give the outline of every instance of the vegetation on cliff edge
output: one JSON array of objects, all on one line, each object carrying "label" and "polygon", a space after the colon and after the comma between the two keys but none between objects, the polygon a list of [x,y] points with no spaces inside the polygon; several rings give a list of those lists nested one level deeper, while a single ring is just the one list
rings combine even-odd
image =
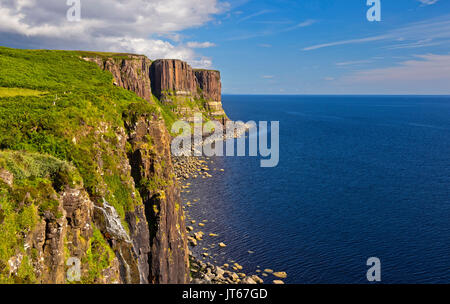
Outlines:
[{"label": "vegetation on cliff edge", "polygon": [[[124,170],[125,152],[118,149],[121,134],[125,134],[123,117],[146,115],[158,115],[166,112],[156,104],[150,104],[133,93],[113,85],[112,75],[99,69],[96,64],[84,61],[78,51],[19,50],[0,47],[0,151],[0,167],[15,175],[12,187],[0,179],[0,269],[0,282],[26,281],[32,283],[35,279],[29,271],[28,258],[23,260],[18,273],[24,274],[22,278],[10,278],[9,273],[8,259],[19,251],[24,251],[21,236],[32,228],[41,213],[48,210],[57,213],[54,197],[60,186],[72,183],[82,183],[93,200],[104,198],[115,207],[126,229],[125,212],[134,210],[135,205],[141,203],[130,176]],[[97,232],[95,237],[86,261],[90,267],[89,277],[83,280],[91,282],[112,260]],[[25,196],[29,200],[22,204]]]}]

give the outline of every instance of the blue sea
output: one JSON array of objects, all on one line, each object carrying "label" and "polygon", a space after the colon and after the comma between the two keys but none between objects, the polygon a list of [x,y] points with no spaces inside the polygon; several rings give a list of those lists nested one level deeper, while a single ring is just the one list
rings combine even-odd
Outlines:
[{"label": "blue sea", "polygon": [[[212,157],[212,178],[191,180],[191,192],[182,194],[185,200],[201,199],[188,209],[190,218],[208,221],[202,229],[205,233],[217,233],[220,237],[208,237],[192,251],[200,256],[205,246],[213,257],[206,260],[220,264],[236,261],[243,266],[245,273],[256,274],[256,270],[268,268],[288,273],[285,283],[366,283],[367,262],[368,257],[378,257],[381,262],[381,283],[450,283],[450,97],[424,96],[248,96],[225,95],[223,99],[224,108],[231,120],[280,121],[280,162],[276,168],[261,168],[259,157]],[[217,242],[224,242],[228,247],[218,249]],[[269,283],[276,278],[262,277]]]}]

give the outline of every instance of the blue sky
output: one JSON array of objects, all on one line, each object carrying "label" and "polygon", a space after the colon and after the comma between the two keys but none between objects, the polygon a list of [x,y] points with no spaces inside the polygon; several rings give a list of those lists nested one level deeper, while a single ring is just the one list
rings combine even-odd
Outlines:
[{"label": "blue sky", "polygon": [[[449,68],[450,42],[450,1],[442,0],[430,5],[413,0],[381,0],[382,22],[369,22],[366,17],[367,6],[364,0],[272,1],[231,1],[231,10],[207,26],[183,32],[197,40],[212,41],[216,47],[206,49],[202,52],[213,59],[214,66],[222,71],[224,93],[317,94],[450,94],[450,72]],[[314,49],[305,48],[342,41],[342,44]],[[423,77],[405,77],[418,70],[424,72]],[[436,72],[436,65],[443,68]],[[426,73],[432,73],[438,80],[432,77]],[[391,76],[385,80],[384,74]]]},{"label": "blue sky", "polygon": [[75,49],[142,53],[152,58],[176,58],[185,60],[195,67],[219,69],[222,73],[223,93],[228,94],[450,94],[450,0],[381,0],[381,22],[369,22],[366,17],[367,9],[366,0],[301,0],[297,1],[275,0],[123,0],[119,2],[103,0],[92,1],[80,0],[82,5],[81,21],[73,23],[66,20],[67,7],[64,0],[1,0],[0,5],[0,45],[24,48]]}]

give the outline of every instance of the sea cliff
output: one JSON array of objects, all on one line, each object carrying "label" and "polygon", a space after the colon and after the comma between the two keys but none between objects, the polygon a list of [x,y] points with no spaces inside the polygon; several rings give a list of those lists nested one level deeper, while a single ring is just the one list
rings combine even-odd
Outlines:
[{"label": "sea cliff", "polygon": [[151,62],[145,55],[115,54],[109,56],[98,53],[83,52],[83,60],[95,62],[101,69],[111,72],[114,78],[114,84],[134,92],[139,96],[150,102],[159,101],[179,118],[192,121],[194,113],[204,113],[208,118],[225,123],[227,117],[222,107],[221,96],[221,85],[220,72],[212,70],[195,70],[187,63],[180,60],[168,59],[162,59]]},{"label": "sea cliff", "polygon": [[[180,198],[180,187],[175,175],[170,149],[171,137],[167,128],[173,120],[187,117],[198,110],[210,119],[227,120],[220,102],[220,74],[215,71],[194,70],[187,63],[177,60],[151,60],[142,55],[84,52],[18,50],[0,47],[1,75],[0,150],[0,283],[186,283],[190,281],[189,258],[184,214]],[[75,269],[81,270],[80,276],[70,277],[66,274]]]}]

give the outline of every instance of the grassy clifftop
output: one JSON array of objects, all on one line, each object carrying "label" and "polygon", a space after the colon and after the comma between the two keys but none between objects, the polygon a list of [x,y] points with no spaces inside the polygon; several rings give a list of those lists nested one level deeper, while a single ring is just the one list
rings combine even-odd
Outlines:
[{"label": "grassy clifftop", "polygon": [[[130,92],[114,86],[111,74],[100,70],[95,64],[83,61],[77,52],[18,50],[0,48],[0,149],[23,150],[48,154],[73,163],[81,171],[87,187],[92,187],[98,177],[93,162],[97,153],[93,148],[95,136],[84,136],[87,128],[94,128],[104,124],[110,125],[112,130],[116,127],[123,127],[122,115],[132,115],[137,111],[141,112],[156,113],[158,109]],[[106,161],[113,163],[112,159]]]}]

